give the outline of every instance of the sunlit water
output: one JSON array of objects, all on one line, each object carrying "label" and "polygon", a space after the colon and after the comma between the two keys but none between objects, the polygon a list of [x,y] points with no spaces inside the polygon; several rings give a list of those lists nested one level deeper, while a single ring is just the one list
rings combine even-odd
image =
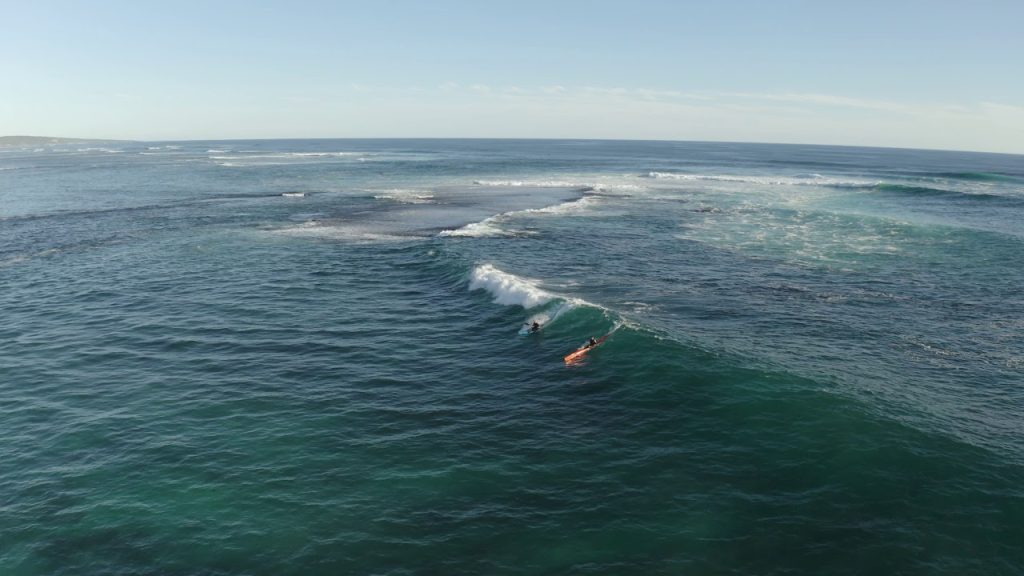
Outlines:
[{"label": "sunlit water", "polygon": [[[76,145],[0,151],[0,573],[5,575],[224,574],[1021,574],[1024,563],[1024,158],[1016,156],[803,146],[573,141],[387,141],[320,140]],[[595,335],[609,339],[572,366],[561,359]],[[520,329],[535,318],[544,325],[537,335]]]}]

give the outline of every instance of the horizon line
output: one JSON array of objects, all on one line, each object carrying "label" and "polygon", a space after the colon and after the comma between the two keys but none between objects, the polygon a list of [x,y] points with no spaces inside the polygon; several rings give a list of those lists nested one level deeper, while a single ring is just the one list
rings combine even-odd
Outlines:
[{"label": "horizon line", "polygon": [[[0,135],[0,145],[4,139],[24,138],[92,142],[158,143],[163,142],[179,143],[192,142],[296,141],[363,140],[483,140],[500,141],[572,141],[595,142],[644,142],[714,144],[739,144],[785,146],[803,146],[937,152],[984,154],[1011,156],[1024,156],[1024,152],[1004,152],[984,150],[955,149],[853,144],[835,144],[800,142],[745,141],[735,140],[697,140],[654,138],[583,138],[561,137],[497,137],[449,136],[432,137],[428,136],[380,136],[364,137],[348,136],[326,137],[293,137],[215,138],[155,139],[52,136],[41,136],[22,134]],[[41,143],[41,145],[55,145],[60,143]]]}]

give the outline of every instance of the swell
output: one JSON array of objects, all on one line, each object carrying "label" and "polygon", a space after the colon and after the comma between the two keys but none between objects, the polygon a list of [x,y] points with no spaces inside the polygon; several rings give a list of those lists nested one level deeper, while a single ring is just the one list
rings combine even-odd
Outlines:
[{"label": "swell", "polygon": [[960,180],[978,182],[1022,182],[1022,177],[993,172],[935,172],[933,173],[926,173],[925,176],[955,180]]},{"label": "swell", "polygon": [[[701,373],[712,379],[716,387],[746,396],[746,400],[734,399],[729,402],[752,403],[770,402],[776,409],[791,410],[797,405],[827,403],[842,411],[854,411],[859,426],[885,426],[898,436],[936,437],[962,451],[971,452],[981,448],[997,460],[1020,457],[1018,452],[991,440],[965,434],[938,414],[903,402],[896,396],[883,402],[876,391],[862,388],[840,373],[789,364],[782,359],[749,355],[704,339],[698,334],[683,337],[668,327],[659,328],[634,318],[627,312],[583,300],[570,293],[560,293],[546,289],[543,280],[514,275],[503,271],[490,264],[479,264],[463,277],[463,290],[488,292],[492,303],[508,309],[497,320],[509,324],[508,333],[519,327],[518,333],[550,351],[539,360],[547,365],[561,365],[559,358],[583,345],[588,337],[610,334],[608,341],[589,354],[580,365],[565,366],[567,370],[593,374],[601,373],[621,384],[635,387],[629,395],[658,394]],[[536,320],[543,325],[537,336],[521,325]],[[808,431],[816,426],[828,428],[830,416],[815,419]]]},{"label": "swell", "polygon": [[290,191],[278,193],[245,193],[212,195],[193,198],[172,203],[168,202],[108,208],[74,209],[56,210],[49,212],[8,216],[0,216],[0,222],[27,222],[43,220],[56,220],[86,216],[99,216],[136,213],[173,209],[221,201],[251,199],[263,199],[287,197],[308,197],[311,192]]},{"label": "swell", "polygon": [[1024,204],[1024,199],[1003,195],[987,193],[973,193],[934,187],[888,183],[879,183],[866,188],[873,191],[894,195],[913,197],[943,199],[972,202],[995,202],[1018,205]]},{"label": "swell", "polygon": [[[565,354],[586,342],[587,338],[610,334],[604,355],[611,355],[616,347],[610,345],[615,342],[627,343],[624,354],[629,357],[639,354],[645,357],[651,347],[672,346],[675,354],[704,356],[709,355],[721,356],[721,351],[711,352],[703,349],[697,341],[685,342],[640,322],[623,312],[599,303],[586,300],[574,294],[560,292],[547,288],[543,280],[509,273],[490,263],[481,263],[459,273],[460,263],[448,271],[448,279],[454,281],[453,288],[477,292],[486,292],[493,304],[511,309],[507,315],[517,320],[514,325],[520,335],[530,335],[530,330],[522,328],[537,320],[544,336],[564,343]],[[743,363],[738,357],[733,359],[737,368]],[[616,361],[624,360],[616,355]]]},{"label": "swell", "polygon": [[[967,192],[929,186],[852,179],[846,180],[827,177],[817,174],[800,175],[787,177],[771,176],[752,176],[721,174],[694,174],[671,172],[649,172],[642,177],[654,179],[685,181],[702,181],[732,183],[752,184],[768,186],[810,186],[849,190],[866,190],[896,194],[937,197],[978,201],[1002,201],[1014,203],[1021,203],[1022,199],[1010,196],[985,192]],[[1011,177],[998,178],[980,175],[974,181],[1001,182],[1013,181]],[[973,180],[968,177],[963,180]]]}]

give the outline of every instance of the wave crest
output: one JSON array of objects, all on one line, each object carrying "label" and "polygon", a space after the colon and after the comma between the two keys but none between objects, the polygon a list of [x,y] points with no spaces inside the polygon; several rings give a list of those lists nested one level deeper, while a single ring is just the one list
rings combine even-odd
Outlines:
[{"label": "wave crest", "polygon": [[553,300],[556,296],[540,288],[536,281],[523,278],[502,271],[490,264],[483,264],[476,267],[471,273],[469,289],[473,291],[482,289],[491,293],[494,297],[494,302],[504,305],[517,305],[527,309],[543,305]]},{"label": "wave crest", "polygon": [[489,217],[481,221],[468,224],[456,229],[451,229],[443,230],[437,234],[440,237],[472,237],[477,238],[486,237],[509,236],[513,234],[499,227],[499,222],[507,214],[501,214]]},{"label": "wave crest", "polygon": [[474,180],[474,185],[493,187],[520,187],[543,188],[582,188],[589,187],[589,185],[576,182],[563,181],[557,180],[541,180],[537,181],[525,180]]},{"label": "wave crest", "polygon": [[522,213],[551,214],[569,214],[583,211],[588,208],[593,207],[596,200],[596,196],[584,196],[578,199],[557,204],[541,208],[533,209],[527,209],[520,212]]},{"label": "wave crest", "polygon": [[392,189],[375,194],[372,198],[377,199],[389,200],[404,204],[425,204],[434,202],[434,195],[423,191],[400,189]]},{"label": "wave crest", "polygon": [[778,186],[815,186],[845,188],[868,188],[878,185],[879,181],[849,180],[839,180],[822,176],[818,174],[800,174],[790,177],[744,176],[704,174],[687,174],[651,171],[642,176],[653,179],[684,181],[703,181],[752,184]]},{"label": "wave crest", "polygon": [[481,221],[468,224],[456,229],[443,230],[438,233],[438,237],[488,237],[519,236],[527,233],[508,230],[501,228],[500,224],[510,218],[518,215],[533,214],[543,214],[562,215],[582,212],[591,207],[596,200],[596,196],[584,196],[576,199],[541,208],[512,211],[502,213],[491,216]]},{"label": "wave crest", "polygon": [[953,200],[976,201],[992,201],[1019,202],[1019,198],[1010,197],[996,194],[977,192],[965,192],[941,188],[900,184],[879,184],[870,188],[874,191],[899,195],[941,198]]}]

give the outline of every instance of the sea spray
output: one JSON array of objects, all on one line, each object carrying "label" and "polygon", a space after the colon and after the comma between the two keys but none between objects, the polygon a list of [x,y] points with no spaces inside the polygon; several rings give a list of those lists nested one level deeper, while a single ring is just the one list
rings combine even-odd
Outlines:
[{"label": "sea spray", "polygon": [[562,301],[562,302],[548,306],[546,310],[531,315],[523,324],[518,333],[524,335],[532,333],[532,326],[535,322],[543,328],[548,326],[560,317],[564,313],[574,308],[576,304],[572,301]]},{"label": "sea spray", "polygon": [[528,309],[543,305],[554,299],[554,295],[538,287],[535,281],[522,278],[502,271],[489,264],[483,264],[478,266],[472,271],[469,288],[471,291],[483,289],[491,293],[494,297],[494,302],[504,305],[518,305]]}]

